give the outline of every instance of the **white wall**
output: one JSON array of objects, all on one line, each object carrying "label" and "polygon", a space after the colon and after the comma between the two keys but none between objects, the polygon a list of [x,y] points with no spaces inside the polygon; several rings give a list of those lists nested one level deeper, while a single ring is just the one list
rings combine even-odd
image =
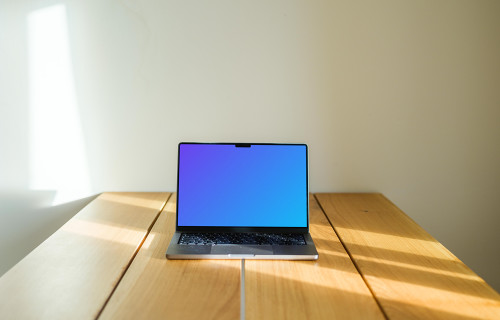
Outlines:
[{"label": "white wall", "polygon": [[[381,191],[498,290],[500,290],[500,208],[500,142],[500,2],[496,1],[188,1],[33,1],[3,0],[0,6],[0,187],[4,194],[38,194],[53,197],[72,189],[65,201],[108,190],[175,190],[177,142],[182,141],[244,141],[307,142],[310,147],[310,183],[312,191]],[[67,33],[43,31],[44,10],[56,7],[56,31],[65,23]],[[20,216],[0,203],[2,228]],[[47,211],[25,210],[26,221]],[[17,224],[17,234],[37,233]],[[49,127],[56,134],[44,136]],[[43,71],[46,65],[58,72]],[[15,258],[1,263],[11,266]],[[87,184],[86,190],[74,186]]]}]

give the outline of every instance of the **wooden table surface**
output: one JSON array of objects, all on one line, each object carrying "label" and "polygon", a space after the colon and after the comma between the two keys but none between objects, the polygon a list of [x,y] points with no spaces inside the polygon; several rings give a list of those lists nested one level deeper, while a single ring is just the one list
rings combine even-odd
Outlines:
[{"label": "wooden table surface", "polygon": [[15,266],[0,278],[0,319],[460,319],[500,319],[500,295],[442,245],[381,194],[349,194],[327,193],[310,195],[310,231],[319,253],[318,261],[166,260],[165,251],[175,230],[175,193],[103,193]]}]

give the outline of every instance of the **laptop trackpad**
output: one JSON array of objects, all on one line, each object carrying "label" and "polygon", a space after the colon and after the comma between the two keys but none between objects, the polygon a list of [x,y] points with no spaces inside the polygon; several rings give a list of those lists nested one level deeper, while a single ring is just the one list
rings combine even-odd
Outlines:
[{"label": "laptop trackpad", "polygon": [[251,254],[260,255],[273,254],[273,249],[271,245],[258,245],[254,246],[248,245],[244,246],[238,245],[214,245],[211,250],[211,254]]}]

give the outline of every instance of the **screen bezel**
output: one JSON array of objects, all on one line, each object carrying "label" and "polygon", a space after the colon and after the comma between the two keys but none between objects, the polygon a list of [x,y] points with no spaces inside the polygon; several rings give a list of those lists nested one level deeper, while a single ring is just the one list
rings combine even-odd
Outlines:
[{"label": "screen bezel", "polygon": [[[309,177],[308,168],[308,146],[304,143],[229,143],[225,142],[221,143],[191,142],[180,142],[178,146],[177,181],[176,206],[176,231],[189,232],[280,232],[301,233],[305,233],[309,232],[309,182],[308,175]],[[233,145],[236,147],[250,147],[253,145],[277,145],[300,146],[304,146],[306,150],[306,185],[307,217],[306,219],[307,227],[247,227],[225,226],[178,226],[179,202],[179,179],[180,157],[180,150],[182,144],[222,145]]]}]

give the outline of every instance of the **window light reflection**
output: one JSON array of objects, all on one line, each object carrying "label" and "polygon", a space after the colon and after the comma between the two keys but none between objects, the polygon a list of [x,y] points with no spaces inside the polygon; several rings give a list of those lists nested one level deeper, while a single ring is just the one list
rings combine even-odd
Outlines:
[{"label": "window light reflection", "polygon": [[30,187],[34,190],[49,190],[56,191],[54,205],[84,197],[90,194],[90,184],[82,131],[78,113],[68,35],[68,30],[65,5],[59,4],[37,10],[28,15],[29,80],[30,120]]}]

